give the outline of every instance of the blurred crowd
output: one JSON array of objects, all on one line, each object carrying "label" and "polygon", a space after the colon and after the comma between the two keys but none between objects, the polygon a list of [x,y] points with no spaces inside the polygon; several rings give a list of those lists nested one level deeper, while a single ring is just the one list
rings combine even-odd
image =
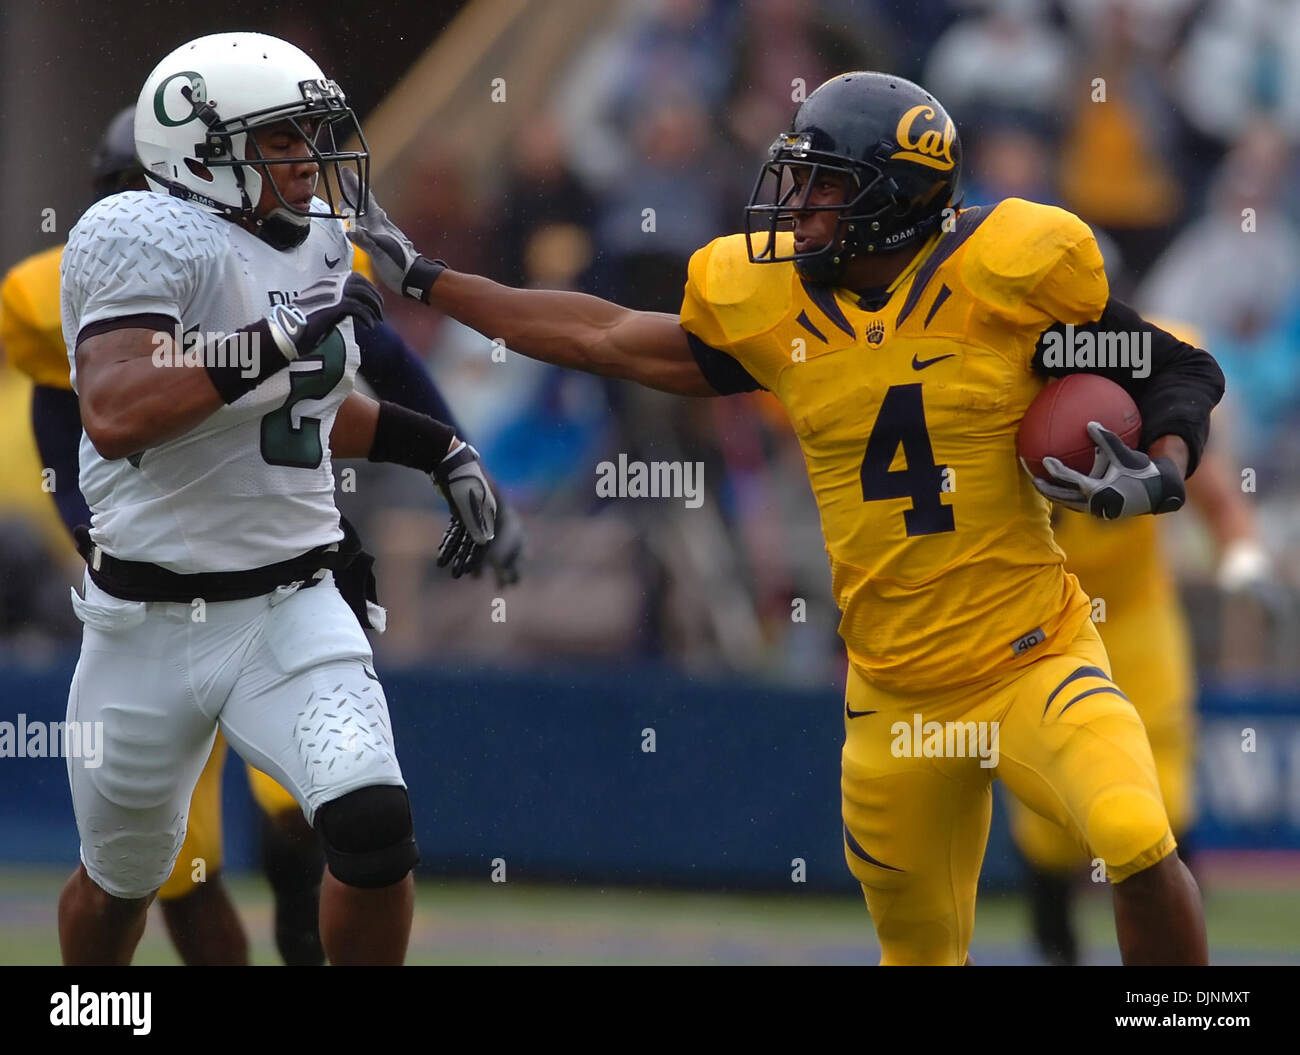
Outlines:
[{"label": "blurred crowd", "polygon": [[[737,232],[758,166],[804,94],[843,69],[883,69],[915,79],[935,94],[958,123],[966,151],[965,204],[989,204],[1011,195],[1064,206],[1092,225],[1103,247],[1113,292],[1149,316],[1193,328],[1225,368],[1229,395],[1215,417],[1215,447],[1234,469],[1252,469],[1250,499],[1272,558],[1271,579],[1293,585],[1300,544],[1300,31],[1300,0],[635,0],[574,50],[549,96],[534,101],[486,179],[465,170],[436,135],[378,183],[381,199],[424,252],[512,285],[585,290],[640,309],[677,312],[690,253],[717,235]],[[693,667],[742,669],[804,681],[834,681],[844,662],[818,521],[797,445],[779,405],[768,394],[696,401],[665,397],[495,352],[489,338],[390,297],[391,318],[422,357],[530,531],[530,556],[521,585],[502,592],[490,579],[469,585],[442,580],[429,561],[445,513],[406,473],[366,465],[339,502],[379,557],[378,574],[392,629],[375,646],[392,661],[444,661],[469,654],[494,662],[662,657]],[[702,461],[706,504],[597,497],[596,465],[623,453],[630,459]],[[1196,606],[1213,609],[1216,553],[1193,525],[1181,525],[1169,548]],[[1218,667],[1217,641],[1204,638],[1197,655],[1210,673]],[[1276,673],[1285,663],[1263,650],[1258,674]]]}]

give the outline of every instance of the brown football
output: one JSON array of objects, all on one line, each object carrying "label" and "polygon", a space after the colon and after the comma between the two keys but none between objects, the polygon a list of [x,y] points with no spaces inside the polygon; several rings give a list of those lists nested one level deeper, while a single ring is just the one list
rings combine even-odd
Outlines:
[{"label": "brown football", "polygon": [[1052,381],[1035,398],[1028,408],[1020,426],[1017,438],[1017,451],[1033,475],[1050,479],[1042,464],[1043,457],[1052,456],[1079,472],[1088,473],[1093,469],[1096,447],[1087,431],[1087,423],[1095,420],[1114,433],[1129,447],[1135,447],[1140,435],[1142,423],[1138,408],[1127,392],[1117,384],[1096,374],[1077,373]]}]

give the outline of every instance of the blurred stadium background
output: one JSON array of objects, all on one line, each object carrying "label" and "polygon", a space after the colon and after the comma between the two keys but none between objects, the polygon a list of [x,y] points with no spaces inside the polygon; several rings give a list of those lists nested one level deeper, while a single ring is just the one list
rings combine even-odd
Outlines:
[{"label": "blurred stadium background", "polygon": [[[173,46],[203,33],[234,29],[267,31],[302,45],[351,95],[371,145],[377,197],[424,250],[506,283],[587,290],[639,308],[676,312],[691,250],[738,227],[758,161],[793,109],[792,92],[846,68],[883,68],[920,81],[944,102],[966,141],[968,205],[1014,195],[1068,206],[1098,230],[1114,291],[1144,312],[1195,327],[1225,368],[1230,394],[1216,417],[1215,449],[1235,470],[1255,470],[1248,501],[1271,563],[1246,583],[1223,576],[1213,538],[1191,511],[1160,525],[1193,630],[1199,684],[1198,849],[1216,960],[1300,963],[1300,636],[1296,607],[1300,517],[1300,8],[1299,0],[483,0],[393,5],[152,2],[87,6],[55,0],[0,8],[0,145],[8,220],[0,229],[0,270],[61,240],[90,198],[87,158],[105,123]],[[509,357],[493,363],[489,338],[389,296],[390,317],[420,353],[527,523],[531,553],[522,584],[452,583],[432,566],[445,512],[410,473],[364,463],[340,504],[372,549],[391,630],[374,641],[412,794],[424,862],[413,961],[874,962],[877,947],[839,850],[838,771],[844,661],[816,513],[795,441],[777,404],[755,397],[690,403]],[[66,599],[80,565],[55,516],[27,424],[29,382],[0,365],[0,720],[61,719],[80,632]],[[0,759],[0,963],[55,962],[54,903],[78,846],[61,760]],[[1000,803],[987,855],[974,951],[978,962],[1031,962],[1017,860]],[[595,465],[618,456],[705,462],[705,505],[596,498]],[[265,890],[255,875],[256,820],[242,772],[231,760],[226,783],[227,865],[261,962],[271,962]],[[1086,955],[1117,961],[1105,890],[1084,899]],[[175,961],[155,921],[140,961]],[[1254,208],[1257,226],[1242,250],[1242,208]],[[1090,102],[1097,77],[1107,83],[1107,105]],[[506,598],[506,622],[491,620],[495,597]],[[1240,749],[1246,727],[1257,730],[1257,751]],[[656,209],[655,233],[641,230],[644,208]],[[499,858],[509,881],[489,880]]]}]

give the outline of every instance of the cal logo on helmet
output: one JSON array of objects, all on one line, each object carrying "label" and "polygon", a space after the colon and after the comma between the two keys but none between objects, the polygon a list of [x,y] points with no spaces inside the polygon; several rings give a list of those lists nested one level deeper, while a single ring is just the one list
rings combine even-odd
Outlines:
[{"label": "cal logo on helmet", "polygon": [[[914,83],[891,74],[855,70],[835,76],[820,86],[799,106],[789,127],[778,133],[745,209],[745,230],[749,259],[756,263],[792,262],[803,281],[831,285],[842,281],[846,266],[857,256],[901,250],[921,242],[939,229],[945,208],[960,205],[961,143],[957,128],[937,99]],[[837,234],[824,244],[799,248],[791,238],[778,239],[778,234],[792,231],[801,212],[835,211],[839,224]],[[844,201],[808,202],[810,190],[821,176],[831,176],[844,186]]]},{"label": "cal logo on helmet", "polygon": [[935,108],[924,103],[909,108],[899,120],[896,132],[896,138],[901,149],[890,155],[890,160],[903,160],[910,161],[943,171],[951,170],[955,164],[952,154],[952,145],[957,132],[952,121],[946,114],[942,115],[942,126],[937,128],[932,124],[937,116]]}]

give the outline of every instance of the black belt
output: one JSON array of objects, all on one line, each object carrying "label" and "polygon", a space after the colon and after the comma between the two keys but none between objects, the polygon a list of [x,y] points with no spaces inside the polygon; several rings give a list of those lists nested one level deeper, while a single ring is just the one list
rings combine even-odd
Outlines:
[{"label": "black belt", "polygon": [[230,572],[178,573],[147,562],[122,560],[106,553],[91,540],[88,526],[80,525],[73,531],[78,551],[87,562],[90,578],[98,587],[113,596],[130,601],[188,603],[197,597],[212,603],[245,599],[268,594],[278,587],[300,581],[305,589],[319,583],[318,572],[332,569],[338,589],[363,626],[370,629],[366,600],[377,603],[372,556],[362,549],[359,537],[347,519],[340,517],[344,537],[340,542],[315,548],[296,557],[254,569]]}]

